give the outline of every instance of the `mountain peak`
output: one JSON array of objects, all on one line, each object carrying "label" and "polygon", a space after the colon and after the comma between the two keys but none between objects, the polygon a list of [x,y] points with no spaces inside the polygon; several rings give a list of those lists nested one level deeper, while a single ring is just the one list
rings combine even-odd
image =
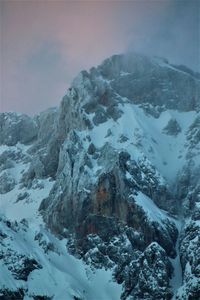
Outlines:
[{"label": "mountain peak", "polygon": [[168,109],[175,109],[179,111],[185,111],[200,110],[200,81],[194,72],[183,66],[176,66],[169,64],[166,59],[157,57],[148,57],[144,55],[136,53],[130,53],[115,55],[105,60],[97,68],[93,68],[88,72],[83,70],[73,82],[72,87],[79,90],[79,94],[83,93],[82,97],[84,102],[90,102],[91,98],[96,101],[105,93],[109,91],[109,94],[117,95],[121,98],[123,98],[132,103],[140,105],[152,105],[154,108],[157,107]]},{"label": "mountain peak", "polygon": [[[199,246],[198,242],[200,210],[200,186],[199,173],[200,163],[199,80],[191,71],[170,64],[163,58],[151,58],[135,53],[115,55],[107,59],[99,66],[88,71],[82,71],[74,80],[58,109],[50,109],[31,119],[28,115],[0,114],[1,137],[0,142],[0,211],[4,216],[0,218],[0,274],[3,279],[0,283],[0,293],[4,299],[69,299],[99,299],[100,294],[104,300],[135,299],[197,299],[199,288]],[[69,253],[79,258],[72,257]]]}]

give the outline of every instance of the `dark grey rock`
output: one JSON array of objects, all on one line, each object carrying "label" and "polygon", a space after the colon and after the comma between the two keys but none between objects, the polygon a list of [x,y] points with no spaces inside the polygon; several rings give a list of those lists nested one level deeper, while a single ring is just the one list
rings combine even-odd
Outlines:
[{"label": "dark grey rock", "polygon": [[181,128],[179,124],[176,119],[170,119],[170,120],[167,125],[163,130],[163,133],[170,135],[176,136],[181,132]]},{"label": "dark grey rock", "polygon": [[24,299],[25,291],[21,288],[19,289],[18,289],[14,291],[12,291],[8,289],[0,289],[0,300],[22,300]]},{"label": "dark grey rock", "polygon": [[41,269],[42,267],[36,260],[31,258],[31,259],[27,257],[23,257],[20,261],[20,268],[12,268],[12,272],[14,276],[14,278],[18,280],[22,280],[27,281],[29,275],[33,270],[37,269]]},{"label": "dark grey rock", "polygon": [[200,84],[198,79],[195,74],[190,74],[187,72],[180,72],[179,69],[173,68],[166,62],[162,61],[161,66],[158,60],[149,58],[135,53],[131,53],[127,55],[115,55],[105,61],[98,67],[98,71],[102,74],[103,77],[110,80],[112,88],[120,95],[129,99],[134,103],[138,104],[145,103],[151,104],[154,106],[164,106],[169,109],[177,109],[181,111],[185,111],[198,110],[200,107]]},{"label": "dark grey rock", "polygon": [[105,110],[102,108],[98,108],[100,109],[96,110],[95,115],[93,118],[93,122],[95,126],[99,126],[98,125],[107,121],[107,118]]},{"label": "dark grey rock", "polygon": [[88,153],[89,155],[93,155],[95,153],[96,149],[96,148],[93,143],[91,143],[88,148]]},{"label": "dark grey rock", "polygon": [[28,192],[23,192],[18,194],[16,202],[21,201],[27,198],[28,198],[29,194]]},{"label": "dark grey rock", "polygon": [[1,133],[0,140],[0,144],[5,144],[9,146],[11,146],[15,145],[19,142],[23,144],[26,144],[31,142],[35,139],[37,138],[38,128],[36,122],[28,116],[23,114],[11,113],[1,113],[0,116],[0,127]]},{"label": "dark grey rock", "polygon": [[3,174],[0,175],[0,194],[4,194],[9,192],[10,191],[14,189],[15,185],[16,184],[14,179],[8,171],[4,171]]}]

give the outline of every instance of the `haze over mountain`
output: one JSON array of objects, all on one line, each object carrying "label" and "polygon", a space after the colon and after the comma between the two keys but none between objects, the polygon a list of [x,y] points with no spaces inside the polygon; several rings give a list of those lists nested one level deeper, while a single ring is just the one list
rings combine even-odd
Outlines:
[{"label": "haze over mountain", "polygon": [[104,59],[114,54],[134,51],[151,55],[166,57],[174,64],[183,64],[196,71],[200,71],[200,19],[200,0],[170,0],[98,1],[94,0],[86,1],[33,1],[20,1],[0,0],[0,46],[1,50],[0,61],[0,111],[15,111],[27,113],[33,115],[49,107],[58,105],[74,77],[83,69],[88,69],[98,64]]}]

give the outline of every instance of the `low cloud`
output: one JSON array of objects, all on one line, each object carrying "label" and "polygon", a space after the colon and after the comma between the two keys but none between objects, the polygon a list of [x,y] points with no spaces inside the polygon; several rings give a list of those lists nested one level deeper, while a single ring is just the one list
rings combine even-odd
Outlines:
[{"label": "low cloud", "polygon": [[2,67],[1,92],[1,111],[20,111],[33,114],[51,106],[58,105],[67,88],[74,77],[80,70],[89,68],[100,63],[104,59],[110,55],[132,50],[152,55],[164,56],[174,63],[187,65],[192,68],[197,70],[199,66],[199,1],[188,0],[132,1],[64,1],[10,1],[1,1],[1,34],[2,48],[1,61]]}]

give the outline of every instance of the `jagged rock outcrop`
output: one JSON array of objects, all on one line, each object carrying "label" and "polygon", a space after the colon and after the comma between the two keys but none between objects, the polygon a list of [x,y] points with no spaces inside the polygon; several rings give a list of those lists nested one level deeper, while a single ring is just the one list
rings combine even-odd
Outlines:
[{"label": "jagged rock outcrop", "polygon": [[174,67],[168,64],[167,60],[159,59],[155,59],[151,60],[144,56],[139,55],[135,54],[121,55],[117,55],[105,60],[103,64],[98,69],[104,78],[111,81],[111,86],[118,94],[131,100],[133,103],[140,104],[146,103],[155,106],[164,107],[168,109],[177,109],[181,111],[199,110],[200,106],[199,96],[200,90],[198,79],[194,73],[183,71],[179,71]]},{"label": "jagged rock outcrop", "polygon": [[31,142],[35,139],[37,138],[38,129],[36,124],[33,119],[27,116],[28,115],[13,113],[3,113],[1,114],[0,115],[0,128],[1,132],[0,139],[0,145],[5,144],[9,146],[12,146],[19,142],[23,144],[26,144]]},{"label": "jagged rock outcrop", "polygon": [[[164,250],[155,242],[147,247],[142,255],[138,261],[131,262],[131,266],[128,280],[124,282],[129,286],[130,290],[121,297],[125,299],[130,295],[131,295],[130,299],[159,299],[172,299],[172,293],[170,290],[169,279],[172,275],[172,270],[171,265],[168,259]],[[129,282],[132,281],[132,284]]]},{"label": "jagged rock outcrop", "polygon": [[168,123],[166,127],[163,130],[163,132],[169,135],[173,135],[176,136],[181,132],[181,128],[176,119],[171,119]]},{"label": "jagged rock outcrop", "polygon": [[[197,221],[191,220],[185,227],[182,235],[182,239],[180,245],[180,252],[181,262],[183,270],[183,287],[184,293],[177,297],[179,299],[199,299],[200,283],[200,256],[199,252],[200,242],[200,231],[199,220]],[[182,296],[185,294],[187,296]]]},{"label": "jagged rock outcrop", "polygon": [[11,174],[8,173],[10,172],[5,171],[0,177],[0,194],[4,194],[7,193],[12,190],[15,186],[15,181]]}]

